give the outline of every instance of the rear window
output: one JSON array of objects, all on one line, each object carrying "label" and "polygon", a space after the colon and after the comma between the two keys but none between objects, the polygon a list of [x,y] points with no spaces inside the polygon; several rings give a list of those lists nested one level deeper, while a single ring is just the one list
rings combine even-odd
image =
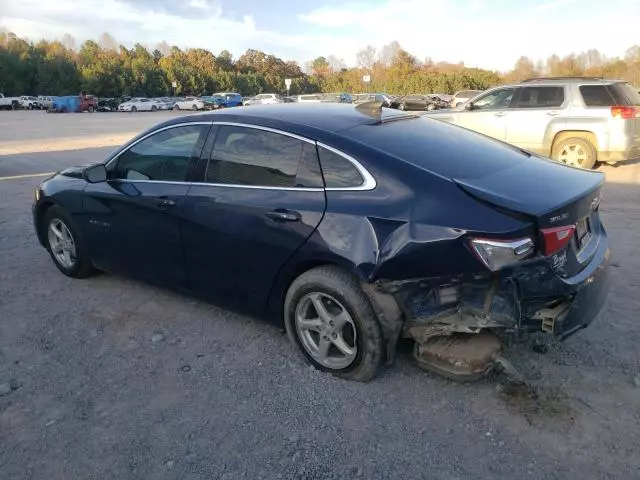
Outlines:
[{"label": "rear window", "polygon": [[482,177],[498,171],[513,167],[529,159],[530,155],[517,148],[482,135],[435,119],[419,118],[397,120],[381,124],[359,126],[349,130],[350,137],[360,143],[447,178],[466,179]]},{"label": "rear window", "polygon": [[617,83],[608,86],[608,88],[617,104],[615,105],[626,106],[640,106],[640,94],[630,85],[626,83]]},{"label": "rear window", "polygon": [[578,87],[584,100],[586,106],[595,107],[605,107],[617,105],[622,106],[640,106],[640,94],[636,91],[629,84],[621,82],[609,85],[586,85]]}]

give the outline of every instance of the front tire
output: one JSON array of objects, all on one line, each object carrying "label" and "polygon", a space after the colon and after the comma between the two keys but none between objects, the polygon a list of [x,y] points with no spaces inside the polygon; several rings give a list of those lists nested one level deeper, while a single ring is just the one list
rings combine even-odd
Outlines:
[{"label": "front tire", "polygon": [[133,113],[137,112],[137,107],[133,106],[131,108],[131,112],[133,112]]},{"label": "front tire", "polygon": [[153,112],[157,111],[157,108],[154,104],[151,108],[152,113]]},{"label": "front tire", "polygon": [[384,344],[380,326],[371,303],[354,276],[334,266],[323,266],[305,272],[292,283],[285,298],[284,313],[285,328],[290,339],[297,346],[308,361],[316,368],[346,379],[365,382],[371,380],[377,373],[382,362]]},{"label": "front tire", "polygon": [[173,109],[175,111],[180,111],[180,109],[179,105],[175,105]]},{"label": "front tire", "polygon": [[94,113],[94,111],[95,111],[93,106],[89,106],[87,110],[90,113]]},{"label": "front tire", "polygon": [[193,104],[195,105],[192,105],[192,109],[193,111],[197,111],[198,109],[197,105]]},{"label": "front tire", "polygon": [[402,102],[399,106],[399,109],[403,111],[407,110],[406,109],[406,105],[403,103]]},{"label": "front tire", "polygon": [[95,272],[90,260],[83,240],[65,210],[58,206],[52,206],[47,211],[42,221],[41,227],[45,237],[47,248],[56,267],[65,275],[74,278],[84,278],[89,276]]},{"label": "front tire", "polygon": [[557,162],[566,164],[571,166],[590,170],[595,166],[597,159],[597,151],[595,147],[591,142],[584,138],[576,137],[572,137],[561,140],[554,145],[552,151],[552,158]]},{"label": "front tire", "polygon": [[436,105],[432,103],[432,104],[427,105],[427,106],[426,110],[429,111],[434,111],[436,109]]}]

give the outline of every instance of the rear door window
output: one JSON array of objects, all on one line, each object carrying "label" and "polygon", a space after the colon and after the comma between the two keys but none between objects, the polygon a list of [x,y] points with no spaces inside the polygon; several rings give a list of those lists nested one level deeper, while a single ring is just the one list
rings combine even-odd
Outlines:
[{"label": "rear door window", "polygon": [[516,108],[549,108],[560,107],[564,102],[564,88],[561,86],[538,86],[534,87],[524,87],[520,89],[520,91]]},{"label": "rear door window", "polygon": [[287,135],[248,127],[222,125],[219,129],[206,173],[206,183],[246,186],[291,188],[295,187],[322,188],[322,182],[315,145]]}]

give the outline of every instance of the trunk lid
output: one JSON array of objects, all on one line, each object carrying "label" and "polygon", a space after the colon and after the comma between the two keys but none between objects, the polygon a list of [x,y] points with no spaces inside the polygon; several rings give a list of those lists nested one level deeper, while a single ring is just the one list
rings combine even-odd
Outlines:
[{"label": "trunk lid", "polygon": [[580,170],[533,156],[528,160],[517,164],[510,168],[493,172],[481,177],[453,179],[459,187],[469,194],[483,201],[506,210],[533,217],[539,234],[536,241],[540,249],[544,242],[542,229],[553,229],[574,225],[575,229],[567,246],[550,256],[553,267],[563,276],[569,276],[578,272],[584,267],[595,251],[600,238],[604,233],[598,214],[604,175],[600,173]]}]

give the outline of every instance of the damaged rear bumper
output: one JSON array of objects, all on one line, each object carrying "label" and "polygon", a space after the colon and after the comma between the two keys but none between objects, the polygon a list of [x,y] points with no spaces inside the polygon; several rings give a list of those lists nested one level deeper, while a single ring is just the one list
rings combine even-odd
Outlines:
[{"label": "damaged rear bumper", "polygon": [[541,331],[553,334],[564,338],[589,325],[598,314],[604,303],[608,289],[610,251],[606,239],[600,245],[586,267],[575,276],[564,278],[556,273],[547,259],[543,258],[493,274],[482,274],[452,278],[416,279],[396,281],[380,280],[366,286],[365,290],[371,298],[381,323],[389,345],[388,356],[392,357],[398,337],[412,338],[419,343],[427,342],[430,338],[458,333],[477,333],[487,328],[501,328],[507,330],[529,332]]}]

